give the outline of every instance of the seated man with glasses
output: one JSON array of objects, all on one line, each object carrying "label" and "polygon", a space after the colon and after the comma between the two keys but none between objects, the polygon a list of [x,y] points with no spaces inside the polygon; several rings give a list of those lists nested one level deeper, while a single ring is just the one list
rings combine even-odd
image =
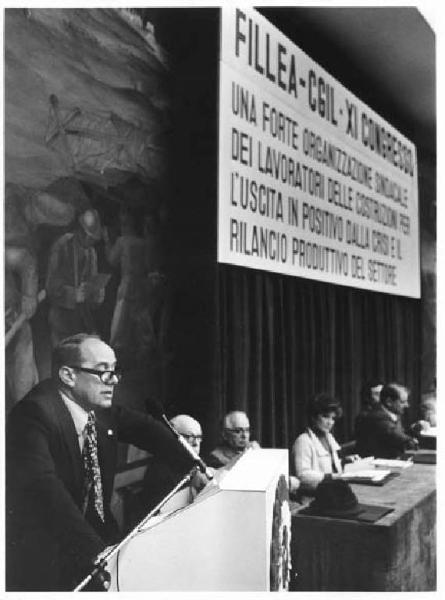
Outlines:
[{"label": "seated man with glasses", "polygon": [[11,591],[42,591],[71,590],[88,574],[97,555],[117,540],[117,527],[110,509],[110,501],[115,473],[118,441],[133,444],[162,458],[185,473],[193,467],[193,460],[164,424],[143,413],[112,404],[114,389],[121,377],[113,350],[96,335],[78,334],[61,341],[53,351],[51,379],[39,383],[10,412],[6,432],[6,590]]},{"label": "seated man with glasses", "polygon": [[250,441],[250,424],[247,415],[241,411],[232,411],[225,415],[223,420],[222,435],[222,443],[215,448],[210,454],[206,462],[210,466],[214,468],[219,468],[228,464],[231,460],[240,455],[249,448],[260,448],[258,442],[254,441]]},{"label": "seated man with glasses", "polygon": [[[182,470],[178,469],[173,465],[169,465],[161,456],[155,456],[149,460],[144,478],[142,490],[140,496],[141,514],[133,516],[135,524],[139,521],[161,501],[175,486],[180,481],[184,474]],[[200,423],[189,415],[181,414],[170,419],[170,423],[176,430],[188,443],[199,456],[202,439],[202,429]],[[197,491],[203,487],[200,473],[197,473],[193,479],[190,488],[190,493],[192,497]]]}]

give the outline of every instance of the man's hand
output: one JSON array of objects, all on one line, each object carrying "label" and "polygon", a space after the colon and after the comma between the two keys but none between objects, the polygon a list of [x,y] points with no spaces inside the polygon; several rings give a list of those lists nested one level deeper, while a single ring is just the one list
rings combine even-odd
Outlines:
[{"label": "man's hand", "polygon": [[[191,480],[191,486],[198,492],[202,490],[207,484],[210,480],[205,474],[200,471],[197,468]],[[207,467],[213,476],[214,473],[214,469]]]},{"label": "man's hand", "polygon": [[111,546],[107,546],[97,557],[97,562],[100,562],[104,557],[108,555],[115,546],[116,545],[109,545]]},{"label": "man's hand", "polygon": [[419,446],[419,443],[417,439],[415,438],[411,438],[408,448],[414,450],[418,450]]},{"label": "man's hand", "polygon": [[357,454],[351,454],[353,455],[348,455],[344,457],[344,462],[345,464],[349,464],[357,461],[361,459],[361,457]]},{"label": "man's hand", "polygon": [[417,421],[411,425],[410,429],[413,435],[416,436],[420,435],[422,432],[426,432],[431,427],[430,423],[424,420],[421,420]]},{"label": "man's hand", "polygon": [[111,576],[109,572],[105,569],[105,565],[102,569],[99,565],[92,578],[88,583],[81,591],[88,592],[107,592],[111,584]]},{"label": "man's hand", "polygon": [[97,569],[91,580],[89,582],[81,591],[89,592],[92,591],[97,591],[101,592],[108,591],[111,583],[111,578],[110,573],[106,570],[107,564],[101,564],[102,559],[109,555],[109,554],[115,546],[111,545],[105,548],[97,557],[88,574],[90,574]]}]

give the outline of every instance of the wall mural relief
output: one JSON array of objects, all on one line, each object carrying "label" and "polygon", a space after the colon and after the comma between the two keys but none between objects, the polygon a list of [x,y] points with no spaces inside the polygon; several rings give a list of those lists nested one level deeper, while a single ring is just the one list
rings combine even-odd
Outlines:
[{"label": "wall mural relief", "polygon": [[170,318],[170,287],[162,244],[165,219],[167,150],[170,132],[170,100],[167,91],[169,72],[166,57],[156,42],[150,23],[143,22],[136,11],[121,9],[8,9],[5,14],[5,266],[6,412],[39,380],[49,376],[51,348],[64,336],[81,331],[97,332],[114,347],[122,367],[127,370],[126,384],[119,390],[117,401],[137,402],[152,394],[162,398],[165,373],[172,356],[168,333]]}]

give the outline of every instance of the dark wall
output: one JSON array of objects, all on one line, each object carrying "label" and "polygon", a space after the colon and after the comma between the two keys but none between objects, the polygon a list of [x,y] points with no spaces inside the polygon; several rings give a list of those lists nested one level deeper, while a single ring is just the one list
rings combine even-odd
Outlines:
[{"label": "dark wall", "polygon": [[[334,27],[328,31],[326,15],[336,8],[316,7],[309,8],[299,7],[258,8],[262,14],[313,59],[359,98],[395,127],[416,145],[418,165],[421,292],[422,359],[420,389],[424,392],[432,389],[435,385],[436,359],[436,149],[437,142],[435,127],[425,127],[404,110],[397,101],[399,91],[394,86],[393,82],[387,82],[383,85],[379,78],[374,76],[378,71],[378,64],[375,63],[374,72],[364,69],[362,62],[345,44]],[[342,7],[343,12],[360,10],[363,19],[368,18],[372,37],[373,17],[376,7],[346,8]],[[403,15],[418,10],[414,7],[401,7],[398,16],[403,21]],[[410,57],[407,56],[405,69],[410,74]],[[391,60],[390,50],[393,39],[388,42],[388,60]],[[429,69],[435,71],[434,57]],[[390,97],[386,91],[392,85],[392,93]],[[379,7],[380,17],[386,7]],[[394,17],[394,7],[387,12]],[[428,43],[434,49],[434,42],[428,39]],[[323,17],[322,22],[317,20],[317,15]],[[425,24],[425,36],[428,28]],[[369,45],[369,39],[363,42]],[[430,37],[435,37],[432,31]]]},{"label": "dark wall", "polygon": [[171,329],[173,361],[167,386],[168,409],[170,415],[182,411],[189,412],[209,427],[212,420],[211,409],[214,364],[213,357],[215,326],[216,213],[217,205],[217,139],[219,11],[215,9],[159,10],[156,19],[156,37],[169,53],[171,72],[172,124],[170,140],[170,177],[168,183],[168,230],[166,244],[168,255],[168,268],[173,286],[172,324]]}]

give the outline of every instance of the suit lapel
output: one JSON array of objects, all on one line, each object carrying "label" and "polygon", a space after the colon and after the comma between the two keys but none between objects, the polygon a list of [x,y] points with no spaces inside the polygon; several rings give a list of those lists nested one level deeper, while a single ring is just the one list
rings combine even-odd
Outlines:
[{"label": "suit lapel", "polygon": [[315,433],[309,428],[307,431],[316,451],[317,456],[325,456],[329,454],[328,450],[324,447],[320,441]]},{"label": "suit lapel", "polygon": [[324,456],[329,455],[335,466],[336,472],[342,472],[341,463],[338,456],[337,451],[339,447],[332,435],[333,434],[328,433],[327,438],[328,444],[330,448],[330,452],[326,449],[320,441],[315,433],[310,429],[308,429],[308,432],[313,444],[316,449],[317,456]]}]

